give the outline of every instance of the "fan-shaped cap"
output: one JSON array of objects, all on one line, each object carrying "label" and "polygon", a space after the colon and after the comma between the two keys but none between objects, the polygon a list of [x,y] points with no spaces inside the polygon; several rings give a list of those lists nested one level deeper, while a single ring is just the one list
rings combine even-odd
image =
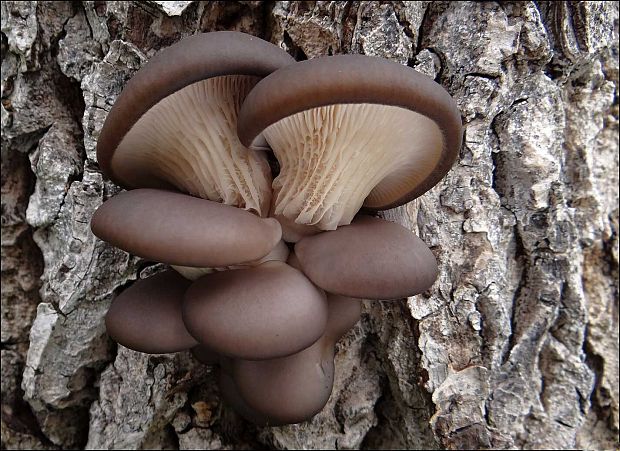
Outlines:
[{"label": "fan-shaped cap", "polygon": [[126,251],[141,257],[170,264],[199,267],[213,267],[233,265],[263,258],[280,242],[281,232],[279,224],[272,218],[263,219],[241,209],[179,193],[152,189],[137,189],[122,193],[106,201],[94,214],[91,223],[92,232],[100,238]]},{"label": "fan-shaped cap", "polygon": [[277,69],[294,61],[284,50],[261,39],[240,32],[213,32],[198,34],[184,39],[156,54],[127,84],[108,115],[100,134],[97,146],[97,159],[104,173],[116,183],[127,188],[176,188],[194,195],[261,212],[262,204],[269,202],[270,170],[264,155],[249,153],[239,142],[235,132],[237,113],[241,101],[258,80]]},{"label": "fan-shaped cap", "polygon": [[343,226],[335,230],[304,238],[295,245],[295,253],[303,272],[318,286],[329,292],[351,297],[369,299],[397,299],[417,294],[430,288],[436,279],[438,271],[435,257],[425,244],[413,233],[398,224],[368,216],[359,216],[349,225]]},{"label": "fan-shaped cap", "polygon": [[[292,223],[318,227],[322,230],[332,230],[339,225],[348,224],[361,206],[374,210],[392,208],[418,197],[432,187],[445,175],[456,159],[462,140],[461,119],[455,103],[448,93],[430,78],[408,67],[380,58],[357,55],[339,55],[305,61],[280,69],[259,82],[245,99],[238,117],[238,132],[241,142],[248,147],[259,148],[269,145],[280,162],[281,173],[274,181],[275,197],[272,202],[272,211]],[[309,233],[317,232],[312,227]]]},{"label": "fan-shaped cap", "polygon": [[141,352],[153,354],[176,352],[189,349],[197,345],[197,341],[188,333],[182,320],[181,307],[183,296],[190,283],[176,272],[169,270],[136,282],[113,300],[105,319],[107,332],[115,341],[128,348]]},{"label": "fan-shaped cap", "polygon": [[280,357],[292,354],[311,345],[324,333],[327,319],[327,304],[324,296],[302,273],[281,262],[271,261],[252,268],[208,274],[194,282],[186,294],[183,306],[183,319],[190,333],[201,343],[219,353],[232,357],[256,360]]},{"label": "fan-shaped cap", "polygon": [[265,427],[278,426],[287,424],[260,413],[248,406],[244,399],[239,394],[231,375],[223,367],[219,369],[218,378],[218,383],[221,395],[224,401],[236,411],[236,412],[247,420],[259,426]]},{"label": "fan-shaped cap", "polygon": [[[331,394],[334,378],[334,347],[337,340],[359,320],[361,308],[361,301],[354,299],[328,294],[329,316],[325,334],[313,345],[293,355],[277,359],[259,361],[235,360],[231,362],[233,380],[239,396],[244,402],[243,407],[251,412],[254,418],[269,419],[271,425],[297,423],[308,420],[325,406]],[[246,417],[252,421],[252,417]]]}]

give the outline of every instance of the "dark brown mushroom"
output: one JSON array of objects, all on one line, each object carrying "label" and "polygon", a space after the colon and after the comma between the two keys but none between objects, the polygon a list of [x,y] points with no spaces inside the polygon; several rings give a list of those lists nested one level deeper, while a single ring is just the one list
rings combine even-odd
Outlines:
[{"label": "dark brown mushroom", "polygon": [[362,205],[369,210],[381,210],[396,207],[421,195],[436,184],[447,172],[454,162],[460,148],[462,136],[460,115],[453,99],[438,83],[410,68],[384,59],[358,55],[341,55],[313,59],[282,68],[261,80],[247,96],[239,113],[238,132],[241,142],[252,149],[272,148],[280,164],[280,173],[273,182],[272,215],[282,223],[284,240],[297,241],[303,236],[349,224]]},{"label": "dark brown mushroom", "polygon": [[269,206],[271,174],[265,155],[259,152],[250,152],[240,143],[236,134],[237,114],[241,103],[249,91],[261,78],[294,61],[286,52],[276,46],[258,38],[239,32],[214,32],[194,35],[186,38],[158,53],[129,81],[108,115],[100,134],[97,146],[97,158],[102,169],[114,182],[126,188],[175,188],[196,196],[244,208],[265,217]]},{"label": "dark brown mushroom", "polygon": [[231,357],[249,359],[269,359],[293,354],[313,344],[324,332],[327,319],[327,304],[324,296],[302,273],[282,262],[271,261],[252,268],[219,272],[205,275],[192,284],[186,294],[183,306],[183,318],[188,330],[198,341],[218,353]]},{"label": "dark brown mushroom", "polygon": [[188,333],[182,320],[181,309],[184,294],[191,283],[174,271],[168,270],[145,279],[137,281],[114,299],[108,311],[105,321],[108,335],[119,344],[136,351],[153,354],[176,352],[189,349],[197,345],[197,341]]},{"label": "dark brown mushroom", "polygon": [[215,267],[233,265],[259,259],[269,254],[280,241],[281,231],[279,224],[272,218],[263,219],[241,209],[178,193],[152,189],[138,189],[122,193],[105,202],[95,213],[90,224],[94,234],[117,247],[141,257],[170,264],[200,267]]},{"label": "dark brown mushroom", "polygon": [[[323,409],[331,394],[334,380],[334,361],[335,345],[338,339],[352,327],[359,320],[361,309],[361,301],[354,299],[328,294],[329,318],[325,334],[313,345],[296,354],[282,358],[262,361],[235,360],[231,361],[233,382],[239,396],[244,402],[245,408],[250,410],[254,416],[259,415],[261,420],[268,420],[269,425],[298,423],[309,419]],[[254,418],[245,416],[252,422]]]},{"label": "dark brown mushroom", "polygon": [[341,227],[335,230],[304,238],[295,245],[295,255],[303,272],[318,286],[328,292],[357,298],[372,299],[396,299],[414,295],[429,289],[437,278],[438,270],[435,257],[422,240],[401,225],[373,217],[360,215],[349,225]]}]

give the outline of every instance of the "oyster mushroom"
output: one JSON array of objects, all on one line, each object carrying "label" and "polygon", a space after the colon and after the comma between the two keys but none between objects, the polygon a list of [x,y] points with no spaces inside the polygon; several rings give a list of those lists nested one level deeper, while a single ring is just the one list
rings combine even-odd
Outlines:
[{"label": "oyster mushroom", "polygon": [[462,136],[460,115],[452,98],[439,84],[410,68],[384,59],[358,55],[341,55],[314,59],[281,68],[259,82],[244,100],[238,119],[238,135],[243,144],[257,151],[270,147],[280,163],[280,172],[273,182],[274,195],[270,213],[282,223],[284,240],[295,242],[304,236],[348,224],[361,207],[375,211],[396,207],[421,195],[436,184],[447,172],[452,165],[460,148]]},{"label": "oyster mushroom", "polygon": [[294,61],[285,51],[263,40],[243,33],[233,32],[214,32],[195,35],[184,39],[158,53],[129,81],[108,115],[98,140],[97,156],[100,167],[114,182],[126,188],[174,188],[192,195],[242,208],[265,217],[271,196],[271,172],[265,154],[261,152],[250,152],[240,143],[236,133],[237,113],[243,100],[249,91],[262,77]]},{"label": "oyster mushroom", "polygon": [[197,341],[188,333],[182,320],[181,309],[184,294],[191,283],[174,271],[168,270],[137,282],[117,296],[113,301],[106,315],[105,322],[108,335],[114,340],[124,346],[136,351],[153,354],[177,352],[189,349],[197,345]]},{"label": "oyster mushroom", "polygon": [[207,274],[193,283],[186,293],[183,305],[183,319],[189,332],[200,343],[220,354],[231,357],[256,360],[281,357],[295,353],[313,344],[324,332],[327,319],[327,305],[324,294],[318,289],[299,271],[280,261],[268,261],[255,267]]},{"label": "oyster mushroom", "polygon": [[91,221],[91,229],[96,236],[126,251],[144,258],[175,265],[218,267],[238,264],[261,259],[273,251],[280,241],[281,231],[279,224],[272,218],[261,218],[241,209],[175,192],[146,188],[124,192],[106,201],[95,213]]},{"label": "oyster mushroom", "polygon": [[414,295],[429,289],[437,278],[438,270],[435,257],[425,243],[409,230],[398,224],[370,216],[358,215],[351,224],[337,229],[301,239],[295,246],[294,254],[300,269],[315,284],[328,292],[356,298],[373,299],[396,299]]},{"label": "oyster mushroom", "polygon": [[334,380],[334,366],[335,344],[359,319],[361,311],[361,302],[355,299],[334,295],[328,295],[329,317],[325,333],[316,343],[300,352],[283,358],[261,361],[231,360],[231,373],[236,393],[243,402],[243,409],[238,412],[242,415],[249,410],[252,416],[244,415],[252,422],[257,416],[263,424],[276,425],[298,423],[309,419],[323,409],[331,394]]}]

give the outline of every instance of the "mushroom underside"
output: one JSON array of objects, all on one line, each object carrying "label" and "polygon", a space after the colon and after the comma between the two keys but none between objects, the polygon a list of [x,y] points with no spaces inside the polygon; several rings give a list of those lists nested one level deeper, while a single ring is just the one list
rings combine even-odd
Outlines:
[{"label": "mushroom underside", "polygon": [[231,75],[209,78],[192,84],[164,98],[146,112],[122,139],[113,156],[111,165],[116,176],[132,187],[160,187],[172,185],[180,190],[199,197],[243,208],[264,217],[268,212],[271,194],[271,172],[265,154],[259,151],[250,151],[240,143],[236,133],[238,111],[243,100],[260,78],[255,76]]},{"label": "mushroom underside", "polygon": [[322,230],[332,230],[341,225],[349,224],[362,205],[378,209],[403,197],[431,174],[440,161],[444,144],[443,132],[434,121],[419,113],[397,106],[364,103],[360,104],[338,104],[313,108],[282,119],[266,128],[263,135],[280,163],[280,172],[273,182],[274,196],[272,203],[272,213],[296,224],[312,225]]}]

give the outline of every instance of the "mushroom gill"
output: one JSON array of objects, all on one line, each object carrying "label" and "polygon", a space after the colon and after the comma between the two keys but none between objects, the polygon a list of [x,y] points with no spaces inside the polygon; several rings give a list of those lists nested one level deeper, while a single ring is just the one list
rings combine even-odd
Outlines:
[{"label": "mushroom gill", "polygon": [[423,115],[401,107],[376,104],[336,104],[309,109],[284,118],[266,128],[263,134],[281,165],[280,173],[273,182],[274,194],[272,211],[277,219],[297,224],[312,225],[321,230],[335,230],[339,225],[349,224],[363,204],[370,207],[381,207],[387,198],[399,198],[407,194],[413,186],[420,184],[436,166],[442,154],[436,151],[444,146],[442,132],[434,121]]},{"label": "mushroom gill", "polygon": [[147,177],[151,174],[192,195],[253,211],[260,216],[266,216],[271,196],[271,177],[270,168],[265,155],[259,151],[251,152],[241,144],[236,134],[237,118],[241,103],[260,77],[241,75],[229,75],[209,78],[187,86],[161,100],[144,114],[124,137],[112,157],[112,163],[119,179],[134,180],[143,174]]}]

